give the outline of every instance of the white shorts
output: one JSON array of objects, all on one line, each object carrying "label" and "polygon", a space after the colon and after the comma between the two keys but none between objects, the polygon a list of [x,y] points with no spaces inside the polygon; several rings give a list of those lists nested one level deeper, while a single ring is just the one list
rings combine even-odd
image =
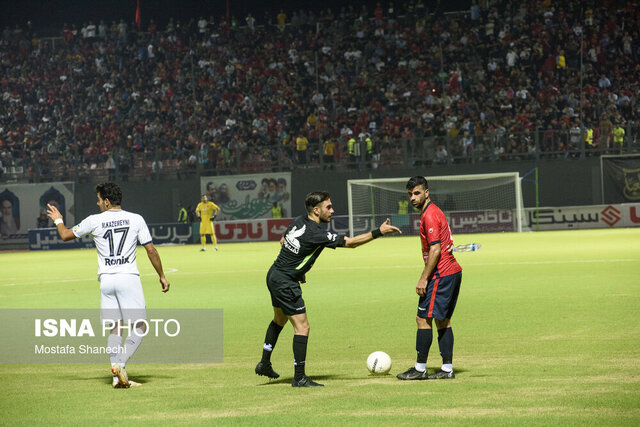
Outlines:
[{"label": "white shorts", "polygon": [[146,306],[142,287],[140,277],[134,274],[102,274],[99,276],[101,296],[101,323],[106,320],[114,322],[122,320],[125,325],[129,322],[133,324],[138,320],[146,320]]}]

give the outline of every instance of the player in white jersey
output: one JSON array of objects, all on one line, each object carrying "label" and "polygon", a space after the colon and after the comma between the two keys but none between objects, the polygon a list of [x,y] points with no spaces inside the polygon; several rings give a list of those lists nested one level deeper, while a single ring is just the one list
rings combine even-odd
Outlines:
[{"label": "player in white jersey", "polygon": [[[110,352],[114,388],[127,388],[141,384],[128,380],[125,368],[126,363],[139,346],[146,331],[146,324],[139,320],[146,320],[146,309],[143,291],[136,262],[136,247],[139,242],[146,250],[149,258],[159,277],[163,292],[168,292],[170,285],[164,274],[160,257],[152,242],[150,232],[142,216],[121,209],[122,191],[115,183],[109,182],[96,186],[97,204],[102,213],[89,216],[72,229],[68,229],[63,222],[62,216],[55,206],[48,205],[47,214],[54,222],[62,240],[67,241],[87,235],[93,238],[97,251],[99,268],[98,273],[101,295],[101,320],[116,323],[108,339],[108,347],[115,351]],[[130,331],[123,348],[120,324],[125,328],[130,324],[135,324],[135,330]]]}]

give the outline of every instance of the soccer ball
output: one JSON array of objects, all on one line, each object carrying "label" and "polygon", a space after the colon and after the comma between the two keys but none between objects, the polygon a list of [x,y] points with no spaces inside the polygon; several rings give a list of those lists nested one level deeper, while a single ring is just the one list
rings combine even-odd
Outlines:
[{"label": "soccer ball", "polygon": [[386,353],[382,351],[377,351],[370,354],[367,359],[367,367],[370,372],[375,375],[383,375],[388,373],[391,369],[392,364],[390,356]]}]

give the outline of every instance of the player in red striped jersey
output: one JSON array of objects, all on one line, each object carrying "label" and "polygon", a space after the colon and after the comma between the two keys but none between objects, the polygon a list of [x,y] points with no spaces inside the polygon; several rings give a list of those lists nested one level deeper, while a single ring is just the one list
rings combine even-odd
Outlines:
[{"label": "player in red striped jersey", "polygon": [[[421,176],[414,176],[408,181],[406,186],[411,203],[416,208],[421,210],[420,233],[424,263],[424,268],[416,286],[416,293],[420,296],[416,319],[417,325],[416,343],[417,359],[415,366],[396,376],[402,380],[451,379],[455,377],[452,366],[453,346],[454,339],[450,321],[456,305],[462,278],[462,269],[453,255],[453,241],[450,228],[444,214],[430,199],[427,180]],[[429,376],[426,369],[427,356],[433,339],[432,326],[434,318],[438,332],[438,342],[443,363],[441,369]]]}]

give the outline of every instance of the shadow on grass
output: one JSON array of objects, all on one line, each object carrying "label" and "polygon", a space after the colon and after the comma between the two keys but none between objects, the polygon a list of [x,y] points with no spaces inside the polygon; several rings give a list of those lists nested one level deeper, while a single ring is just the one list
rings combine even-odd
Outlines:
[{"label": "shadow on grass", "polygon": [[[67,375],[60,376],[61,379],[75,381],[99,381],[105,384],[111,384],[113,376],[107,374],[106,375],[96,376]],[[150,383],[158,379],[173,379],[177,377],[169,375],[159,375],[155,374],[153,375],[139,375],[129,376],[130,380],[143,384]]]},{"label": "shadow on grass", "polygon": [[[330,375],[310,375],[311,378],[316,381],[326,380],[349,381],[356,381],[366,379],[395,379],[397,373],[388,373],[390,374],[378,375],[369,374],[362,376],[344,376],[328,374]],[[257,384],[257,386],[265,386],[281,384],[291,384],[293,377],[285,376],[274,380],[269,380],[265,378],[267,382],[261,384]],[[466,369],[454,369],[457,378],[461,374],[468,372]],[[472,375],[469,376],[477,377],[486,376],[484,375]],[[416,381],[401,381],[400,382],[412,383]],[[438,370],[429,370],[430,373],[434,373]],[[439,380],[429,380],[432,381],[441,381]]]},{"label": "shadow on grass", "polygon": [[[270,380],[267,382],[262,384],[258,384],[258,386],[265,386],[279,384],[291,384],[293,380],[293,377],[281,377],[274,380]],[[328,380],[326,379],[335,380],[344,380],[349,379],[336,375],[311,375],[310,377],[315,381]]]}]

